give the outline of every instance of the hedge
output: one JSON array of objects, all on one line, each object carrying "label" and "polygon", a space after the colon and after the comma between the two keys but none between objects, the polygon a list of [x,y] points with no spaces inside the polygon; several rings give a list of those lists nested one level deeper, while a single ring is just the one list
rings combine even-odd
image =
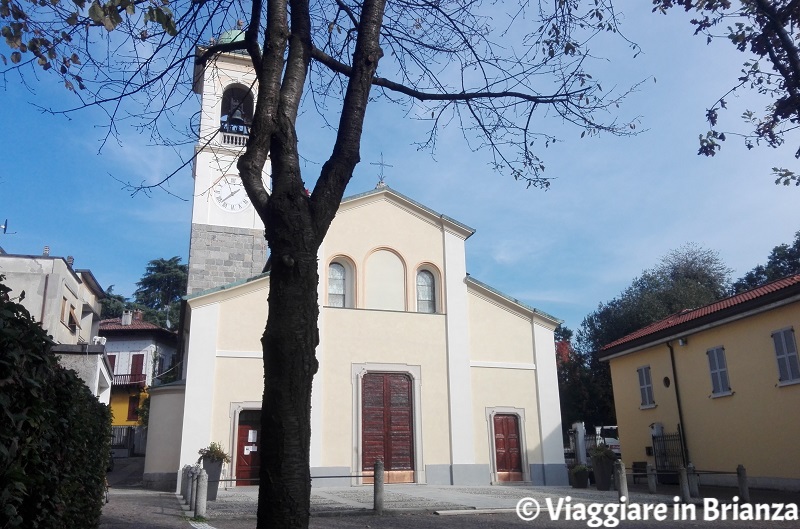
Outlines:
[{"label": "hedge", "polygon": [[52,342],[23,306],[9,299],[9,288],[3,284],[0,275],[0,528],[53,529],[94,528],[98,526],[103,503],[102,499],[105,474],[110,454],[110,434],[111,416],[109,408],[97,400],[74,371],[62,368],[49,349]]}]

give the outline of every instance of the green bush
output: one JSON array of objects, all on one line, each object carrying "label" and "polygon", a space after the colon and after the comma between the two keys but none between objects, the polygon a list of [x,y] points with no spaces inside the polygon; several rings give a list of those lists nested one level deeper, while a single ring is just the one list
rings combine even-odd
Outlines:
[{"label": "green bush", "polygon": [[9,289],[0,282],[0,524],[1,528],[64,529],[97,527],[102,507],[102,494],[106,468],[110,451],[110,410],[96,399],[74,371],[62,368],[49,350],[51,343],[45,333],[23,306],[8,298]]}]

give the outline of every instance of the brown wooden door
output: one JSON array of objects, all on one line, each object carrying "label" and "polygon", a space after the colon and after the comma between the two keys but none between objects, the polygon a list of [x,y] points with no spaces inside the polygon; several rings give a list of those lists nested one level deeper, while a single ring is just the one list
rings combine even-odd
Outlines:
[{"label": "brown wooden door", "polygon": [[260,410],[247,410],[240,412],[237,434],[236,471],[236,486],[243,486],[258,485],[258,481],[260,465]]},{"label": "brown wooden door", "polygon": [[523,481],[522,462],[520,450],[519,425],[517,414],[495,414],[494,418],[495,456],[497,476],[498,481]]},{"label": "brown wooden door", "polygon": [[383,460],[386,473],[384,480],[388,483],[414,482],[413,418],[412,403],[412,380],[407,374],[369,373],[364,376],[362,387],[362,469],[365,475],[369,475],[373,470],[375,461],[379,459]]}]

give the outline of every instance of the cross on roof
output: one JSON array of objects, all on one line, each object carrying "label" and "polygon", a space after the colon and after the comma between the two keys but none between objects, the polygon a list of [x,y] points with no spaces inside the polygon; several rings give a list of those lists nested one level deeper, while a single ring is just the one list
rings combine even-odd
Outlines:
[{"label": "cross on roof", "polygon": [[380,187],[384,187],[386,185],[384,181],[384,167],[392,167],[394,166],[383,162],[383,155],[381,151],[380,162],[370,162],[371,165],[375,165],[380,166],[379,181],[376,188]]}]

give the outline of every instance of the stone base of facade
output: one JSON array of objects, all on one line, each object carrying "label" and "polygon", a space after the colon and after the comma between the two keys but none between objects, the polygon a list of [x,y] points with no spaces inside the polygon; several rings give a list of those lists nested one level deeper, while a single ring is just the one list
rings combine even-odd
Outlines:
[{"label": "stone base of facade", "polygon": [[145,473],[143,476],[143,487],[147,489],[169,492],[175,492],[177,487],[177,472],[167,472],[165,473]]},{"label": "stone base of facade", "polygon": [[530,464],[531,480],[534,485],[547,486],[569,486],[569,479],[566,465],[562,464]]},{"label": "stone base of facade", "polygon": [[310,471],[312,478],[312,487],[347,487],[353,485],[353,478],[350,477],[351,473],[349,467],[311,467]]}]

